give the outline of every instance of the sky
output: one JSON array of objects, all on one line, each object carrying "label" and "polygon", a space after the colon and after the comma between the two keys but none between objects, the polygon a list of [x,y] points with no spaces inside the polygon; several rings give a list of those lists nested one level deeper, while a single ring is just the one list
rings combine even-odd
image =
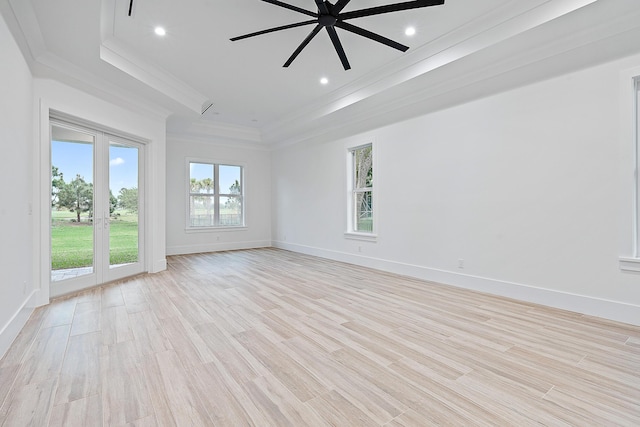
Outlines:
[{"label": "sky", "polygon": [[[235,182],[236,180],[241,181],[241,168],[238,166],[219,165],[220,192],[223,194],[228,193],[230,188]],[[198,163],[192,162],[190,165],[190,177],[199,180],[206,178],[210,178],[213,180],[214,177],[213,164]]]},{"label": "sky", "polygon": [[[51,153],[52,165],[58,168],[67,183],[73,180],[78,173],[87,182],[93,182],[93,145],[88,143],[62,142],[53,140]],[[111,145],[109,156],[110,165],[109,170],[109,186],[114,196],[118,196],[121,188],[137,188],[138,158],[138,150],[130,147],[123,147]]]}]

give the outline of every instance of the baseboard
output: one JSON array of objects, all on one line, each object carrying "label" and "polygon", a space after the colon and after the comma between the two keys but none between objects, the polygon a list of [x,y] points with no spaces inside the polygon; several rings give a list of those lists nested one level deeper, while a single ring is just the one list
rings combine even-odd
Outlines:
[{"label": "baseboard", "polygon": [[527,285],[426,267],[330,250],[278,241],[273,241],[272,246],[278,248],[362,266],[452,286],[491,294],[588,315],[640,326],[640,306],[614,301],[558,291]]},{"label": "baseboard", "polygon": [[8,322],[4,325],[0,331],[0,359],[3,357],[19,333],[26,324],[29,318],[33,312],[36,306],[36,300],[37,290],[34,290],[25,300]]},{"label": "baseboard", "polygon": [[271,246],[271,241],[247,241],[245,242],[220,242],[194,245],[172,246],[167,246],[166,251],[166,255],[182,255],[200,253],[225,251],[230,250],[251,249],[269,247]]}]

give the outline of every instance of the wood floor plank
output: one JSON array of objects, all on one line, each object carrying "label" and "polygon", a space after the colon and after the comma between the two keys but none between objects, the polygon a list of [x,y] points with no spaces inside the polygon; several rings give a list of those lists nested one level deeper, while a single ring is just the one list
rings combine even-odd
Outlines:
[{"label": "wood floor plank", "polygon": [[587,401],[580,398],[573,394],[568,394],[559,388],[555,387],[543,398],[547,401],[552,403],[563,411],[563,416],[570,420],[572,424],[597,425],[614,425],[625,426],[638,425],[640,418],[637,416],[621,413],[612,408],[607,407],[606,403],[602,404]]},{"label": "wood floor plank", "polygon": [[483,426],[510,425],[525,426],[640,425],[640,327],[493,296],[291,252],[271,248],[168,257],[168,270],[157,274],[138,276],[55,300],[48,306],[37,308],[0,363],[0,426],[177,426],[181,425],[248,426]]},{"label": "wood floor plank", "polygon": [[16,380],[17,385],[22,385],[38,383],[59,375],[64,359],[71,326],[67,323],[66,325],[44,328],[40,330],[32,346],[25,356],[20,366],[20,370]]},{"label": "wood floor plank", "polygon": [[183,363],[196,365],[213,361],[215,357],[213,353],[199,334],[195,330],[187,320],[180,317],[159,319],[163,336],[167,338],[173,349],[177,352]]},{"label": "wood floor plank", "polygon": [[174,351],[171,350],[155,354],[155,361],[149,363],[157,363],[157,368],[160,378],[155,381],[156,387],[150,390],[152,395],[161,393],[166,397],[166,401],[176,425],[207,425],[211,424],[211,420],[194,387],[188,379],[187,372]]},{"label": "wood floor plank", "polygon": [[40,328],[50,328],[52,327],[71,324],[74,314],[77,302],[76,298],[68,297],[53,301],[50,305],[44,306],[43,311],[42,320]]},{"label": "wood floor plank", "polygon": [[173,349],[171,342],[165,335],[160,322],[152,311],[147,310],[131,313],[129,315],[129,320],[133,336],[134,336],[134,341],[139,348],[140,353],[144,355],[158,353]]},{"label": "wood floor plank", "polygon": [[254,424],[250,416],[251,409],[246,407],[248,398],[244,390],[229,375],[225,375],[224,369],[220,369],[221,364],[217,362],[188,366],[187,371],[191,382],[198,392],[202,402],[214,425],[219,426],[229,426],[250,425]]},{"label": "wood floor plank", "polygon": [[378,424],[382,425],[405,411],[407,407],[382,389],[374,386],[361,376],[345,376],[338,361],[334,360],[331,356],[313,342],[301,337],[296,337],[284,343],[292,357],[323,380],[329,389],[336,390],[351,402],[359,409]]},{"label": "wood floor plank", "polygon": [[101,427],[103,423],[101,397],[98,393],[97,394],[70,402],[58,405],[53,407],[51,418],[49,425],[52,427]]},{"label": "wood floor plank", "polygon": [[102,345],[110,345],[134,340],[134,338],[126,308],[123,303],[122,305],[110,306],[102,309],[101,316]]},{"label": "wood floor plank", "polygon": [[98,331],[93,333],[78,335],[70,337],[59,378],[55,402],[56,405],[59,405],[90,397],[99,393],[101,389],[101,335]]},{"label": "wood floor plank", "polygon": [[52,410],[55,392],[58,380],[58,377],[51,377],[40,382],[18,386],[12,394],[10,401],[6,402],[6,409],[4,406],[0,414],[0,425],[5,426],[44,426],[48,425]]},{"label": "wood floor plank", "polygon": [[103,418],[106,425],[123,425],[154,414],[150,394],[142,368],[143,357],[139,352],[137,347],[133,341],[126,341],[103,347],[101,366],[101,389]]},{"label": "wood floor plank", "polygon": [[81,302],[77,303],[72,322],[71,336],[74,336],[88,333],[101,331],[101,323],[102,317],[101,304],[100,300]]},{"label": "wood floor plank", "polygon": [[258,333],[251,331],[236,334],[236,338],[242,345],[280,381],[299,399],[303,402],[328,391],[318,378],[280,349]]},{"label": "wood floor plank", "polygon": [[376,422],[369,417],[336,391],[331,391],[313,399],[309,403],[330,425],[337,426],[351,426],[355,427],[360,426],[364,427],[374,425]]},{"label": "wood floor plank", "polygon": [[302,402],[285,386],[271,375],[260,377],[251,382],[261,391],[263,396],[269,400],[287,420],[287,422],[293,426],[302,426],[306,425],[319,426],[324,426],[326,423],[317,412],[312,409],[311,406]]}]

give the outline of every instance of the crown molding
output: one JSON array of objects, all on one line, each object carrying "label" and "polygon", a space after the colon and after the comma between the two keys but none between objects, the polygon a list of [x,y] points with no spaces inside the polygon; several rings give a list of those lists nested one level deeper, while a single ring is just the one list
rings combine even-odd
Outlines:
[{"label": "crown molding", "polygon": [[100,26],[101,41],[100,50],[100,58],[134,78],[191,110],[201,115],[203,105],[208,101],[208,97],[202,94],[183,81],[160,68],[152,65],[144,60],[140,54],[118,40],[114,33],[115,23],[115,0],[102,0]]},{"label": "crown molding", "polygon": [[167,130],[167,135],[174,140],[188,140],[194,142],[224,144],[235,146],[239,144],[255,147],[265,147],[260,131],[258,129],[223,123],[215,123],[203,121],[195,121],[173,126],[168,123]]},{"label": "crown molding", "polygon": [[369,98],[393,89],[398,86],[492,46],[591,4],[598,0],[534,0],[525,2],[513,1],[482,15],[429,43],[416,49],[368,76],[338,90],[330,98],[297,110],[283,119],[262,129],[265,142],[271,144],[282,144],[291,139],[291,129],[301,129],[322,118],[362,102]]},{"label": "crown molding", "polygon": [[108,40],[103,40],[100,46],[100,58],[104,61],[119,69],[139,81],[170,98],[194,112],[200,114],[202,111],[202,106],[209,100],[206,96],[198,92],[180,80],[172,76],[164,71],[145,62],[135,53],[113,38]]},{"label": "crown molding", "polygon": [[[328,138],[342,138],[435,111],[535,82],[638,53],[640,49],[636,42],[640,36],[640,9],[610,18],[598,15],[601,20],[597,25],[584,24],[582,29],[575,28],[559,37],[553,32],[548,33],[546,41],[538,41],[529,49],[522,50],[517,42],[495,46],[489,56],[477,57],[467,57],[460,61],[451,63],[437,73],[424,74],[384,92],[373,95],[362,101],[316,119],[313,123],[292,124],[276,136],[270,135],[265,138],[265,143],[274,149],[280,149],[303,142],[308,143]],[[491,57],[500,60],[491,61]]]},{"label": "crown molding", "polygon": [[88,93],[98,94],[102,99],[107,99],[116,104],[137,112],[143,111],[164,121],[172,112],[135,96],[115,85],[51,53],[48,49],[40,28],[35,12],[30,1],[20,0],[6,0],[5,4],[9,6],[7,11],[11,12],[16,29],[21,34],[13,34],[20,46],[21,44],[23,54],[35,77],[47,78],[53,75],[62,76],[62,80],[73,86],[83,86]]},{"label": "crown molding", "polygon": [[260,142],[252,142],[231,138],[227,138],[215,136],[197,135],[186,133],[176,133],[167,131],[167,143],[193,143],[221,147],[240,149],[245,149],[253,151],[271,151],[271,148]]},{"label": "crown molding", "polygon": [[[65,80],[73,86],[80,88],[78,83],[85,85],[85,92],[92,94],[97,95],[101,98],[128,109],[132,111],[140,112],[142,111],[165,121],[172,112],[155,104],[133,95],[114,84],[102,79],[80,67],[53,54],[46,52],[37,58],[36,63],[49,69],[61,74],[65,78],[59,80]],[[40,77],[37,73],[35,77]]]},{"label": "crown molding", "polygon": [[7,0],[6,3],[9,7],[8,9],[11,13],[14,21],[21,35],[18,39],[22,41],[25,48],[23,51],[25,58],[29,63],[33,63],[38,57],[47,52],[47,47],[43,36],[40,30],[39,24],[34,10],[30,1],[18,0]]}]

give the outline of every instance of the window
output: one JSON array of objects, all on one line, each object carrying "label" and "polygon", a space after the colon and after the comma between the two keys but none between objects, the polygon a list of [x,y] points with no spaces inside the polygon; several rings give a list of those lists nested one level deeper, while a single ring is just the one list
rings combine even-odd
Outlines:
[{"label": "window", "polygon": [[243,166],[189,161],[188,206],[188,228],[213,227],[239,227],[244,226],[243,193]]},{"label": "window", "polygon": [[634,156],[634,240],[633,255],[636,259],[640,258],[640,178],[639,174],[640,162],[640,76],[634,77],[634,102],[633,115],[634,119],[633,134]]},{"label": "window", "polygon": [[[621,156],[624,160],[621,169],[628,172],[624,174],[625,180],[622,185],[625,190],[632,198],[632,213],[628,228],[624,232],[623,240],[629,251],[619,258],[621,269],[627,271],[640,272],[640,178],[639,174],[640,160],[640,67],[622,73],[622,102],[620,110],[623,117],[629,117],[629,127],[623,127],[621,132],[622,144],[620,148],[625,155]],[[633,95],[631,100],[629,94]]]},{"label": "window", "polygon": [[349,231],[356,233],[365,233],[372,234],[374,229],[373,202],[373,148],[371,143],[360,147],[353,148],[349,150],[350,162],[349,161],[351,182],[349,216]]}]

